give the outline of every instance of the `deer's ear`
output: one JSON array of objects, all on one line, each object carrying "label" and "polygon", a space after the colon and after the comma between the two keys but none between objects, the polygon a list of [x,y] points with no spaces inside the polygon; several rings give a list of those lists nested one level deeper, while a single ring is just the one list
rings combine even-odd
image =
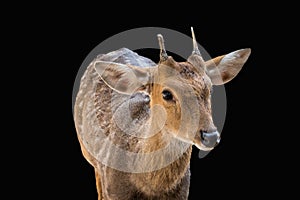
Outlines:
[{"label": "deer's ear", "polygon": [[143,70],[144,69],[139,69],[133,66],[123,64],[112,62],[100,61],[96,61],[94,64],[95,69],[105,83],[110,87],[116,91],[121,93],[130,94],[147,82],[148,75],[147,71]]},{"label": "deer's ear", "polygon": [[205,62],[205,66],[207,75],[211,78],[212,83],[215,85],[221,85],[226,83],[233,79],[240,71],[247,60],[251,52],[251,48],[246,48],[248,49],[244,49],[238,50],[228,54],[214,58]]}]

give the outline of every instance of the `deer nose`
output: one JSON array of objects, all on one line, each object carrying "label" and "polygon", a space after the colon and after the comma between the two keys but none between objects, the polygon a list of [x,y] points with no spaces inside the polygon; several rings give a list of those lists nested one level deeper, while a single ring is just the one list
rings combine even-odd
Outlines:
[{"label": "deer nose", "polygon": [[220,141],[220,133],[217,131],[212,132],[208,132],[200,131],[201,136],[201,140],[202,144],[209,148],[215,147]]}]

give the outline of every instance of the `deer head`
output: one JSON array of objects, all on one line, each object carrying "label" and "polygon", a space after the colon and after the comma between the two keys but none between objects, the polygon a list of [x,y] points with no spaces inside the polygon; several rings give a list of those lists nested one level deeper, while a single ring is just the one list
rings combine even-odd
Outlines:
[{"label": "deer head", "polygon": [[193,51],[186,62],[176,62],[172,57],[167,55],[162,35],[158,34],[158,38],[160,49],[160,61],[155,67],[140,67],[112,62],[100,61],[96,61],[94,64],[95,69],[105,83],[117,93],[121,95],[129,96],[126,101],[122,103],[127,107],[126,112],[119,110],[119,117],[127,130],[131,127],[136,127],[133,132],[144,132],[148,138],[155,136],[158,133],[171,137],[175,137],[181,140],[194,145],[200,149],[206,151],[213,149],[220,142],[220,135],[212,120],[211,100],[212,86],[225,84],[234,78],[239,72],[250,55],[250,49],[241,49],[228,54],[217,57],[208,61],[204,61],[198,48],[194,33],[192,28],[193,46]]}]

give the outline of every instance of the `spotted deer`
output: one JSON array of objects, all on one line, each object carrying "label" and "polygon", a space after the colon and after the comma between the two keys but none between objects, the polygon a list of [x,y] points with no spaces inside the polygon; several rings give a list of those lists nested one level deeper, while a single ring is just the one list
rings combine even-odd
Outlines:
[{"label": "spotted deer", "polygon": [[182,200],[188,198],[190,181],[190,159],[193,145],[203,151],[210,151],[220,142],[220,134],[213,122],[211,107],[211,98],[212,86],[225,84],[234,78],[239,72],[250,55],[250,49],[243,49],[205,61],[202,57],[197,45],[194,33],[192,28],[193,46],[192,53],[185,62],[176,62],[172,57],[167,55],[162,35],[158,34],[158,38],[160,49],[160,60],[158,64],[149,59],[139,55],[128,49],[124,48],[105,54],[97,56],[86,69],[81,81],[74,108],[74,117],[77,134],[83,156],[95,169],[96,184],[99,200],[160,199],[176,199]]}]

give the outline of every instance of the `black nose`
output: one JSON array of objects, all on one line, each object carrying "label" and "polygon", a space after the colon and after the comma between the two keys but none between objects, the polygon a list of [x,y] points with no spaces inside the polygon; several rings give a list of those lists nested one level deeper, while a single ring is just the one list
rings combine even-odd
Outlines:
[{"label": "black nose", "polygon": [[202,144],[209,148],[214,147],[219,143],[220,139],[220,135],[218,131],[210,132],[209,133],[202,131],[200,131],[201,136],[201,140]]}]

